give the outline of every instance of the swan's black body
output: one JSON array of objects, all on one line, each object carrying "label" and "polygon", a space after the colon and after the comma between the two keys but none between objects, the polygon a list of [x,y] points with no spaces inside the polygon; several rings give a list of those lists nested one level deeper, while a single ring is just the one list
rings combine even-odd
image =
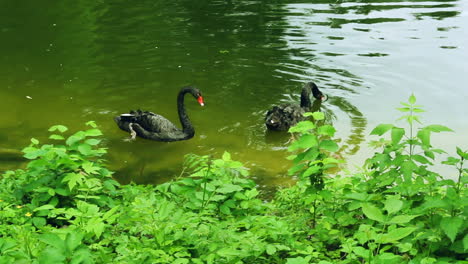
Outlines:
[{"label": "swan's black body", "polygon": [[292,104],[286,104],[275,106],[267,112],[265,119],[265,124],[269,130],[283,131],[287,131],[292,126],[306,119],[303,114],[311,110],[312,106],[310,95],[312,93],[313,97],[317,99],[320,103],[321,102],[327,99],[318,88],[315,83],[309,82],[302,88],[301,97],[301,101],[300,105]]},{"label": "swan's black body", "polygon": [[140,137],[151,140],[168,142],[175,141],[186,140],[191,138],[195,135],[195,131],[186,112],[184,104],[184,96],[188,93],[192,94],[203,107],[204,103],[199,90],[193,87],[185,87],[180,90],[177,99],[177,103],[179,118],[182,125],[182,129],[177,128],[174,124],[162,116],[151,112],[138,110],[136,111],[132,111],[128,114],[123,114],[114,118],[119,128],[125,131],[135,133]]}]

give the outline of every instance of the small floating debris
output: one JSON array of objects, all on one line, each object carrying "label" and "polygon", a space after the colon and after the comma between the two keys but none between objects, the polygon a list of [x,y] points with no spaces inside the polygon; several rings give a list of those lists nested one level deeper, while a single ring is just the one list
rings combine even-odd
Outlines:
[{"label": "small floating debris", "polygon": [[27,99],[32,99],[32,97],[30,96],[26,96]]},{"label": "small floating debris", "polygon": [[372,30],[365,28],[353,28],[353,30],[366,32],[370,32]]},{"label": "small floating debris", "polygon": [[382,57],[389,56],[389,54],[381,53],[368,53],[364,54],[358,54],[358,56],[373,57]]},{"label": "small floating debris", "polygon": [[325,37],[331,40],[344,40],[344,37],[334,36],[327,36]]}]

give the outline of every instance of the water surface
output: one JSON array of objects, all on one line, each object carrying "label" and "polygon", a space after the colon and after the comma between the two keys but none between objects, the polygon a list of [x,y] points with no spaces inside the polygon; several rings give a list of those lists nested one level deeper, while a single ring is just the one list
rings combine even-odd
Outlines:
[{"label": "water surface", "polygon": [[[262,121],[266,110],[279,103],[298,103],[301,86],[312,79],[331,98],[320,107],[338,130],[338,138],[343,145],[340,154],[349,160],[348,167],[352,168],[374,151],[367,147],[369,131],[378,123],[392,123],[399,117],[395,108],[413,92],[426,110],[423,121],[447,125],[458,133],[435,137],[434,145],[453,151],[456,145],[468,148],[468,122],[466,117],[468,96],[467,38],[468,32],[468,6],[466,1],[447,0],[429,1],[370,0],[364,1],[340,1],[322,0],[312,4],[299,1],[181,1],[167,5],[160,1],[55,1],[46,3],[31,1],[0,1],[0,110],[2,114],[0,125],[0,149],[22,149],[32,136],[46,142],[48,127],[57,124],[67,125],[71,130],[83,129],[86,121],[95,120],[104,133],[110,166],[121,182],[159,183],[180,172],[184,155],[188,153],[221,155],[225,151],[231,152],[233,158],[245,163],[260,184],[271,186],[291,182],[286,170],[291,165],[286,159],[288,134],[267,133]],[[206,106],[202,108],[187,96],[186,105],[197,133],[192,140],[172,143],[155,142],[139,139],[134,142],[123,141],[128,135],[117,128],[112,119],[116,114],[139,108],[159,113],[178,124],[176,98],[178,90],[184,85],[194,85],[203,91]],[[0,170],[13,169],[24,165],[13,158],[1,158]]]}]

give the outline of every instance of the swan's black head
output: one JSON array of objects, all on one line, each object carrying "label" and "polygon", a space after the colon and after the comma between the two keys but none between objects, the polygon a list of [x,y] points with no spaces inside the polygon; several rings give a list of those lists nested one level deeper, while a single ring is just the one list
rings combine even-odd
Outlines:
[{"label": "swan's black head", "polygon": [[305,85],[308,86],[312,91],[313,97],[317,99],[318,100],[323,101],[327,100],[327,96],[322,93],[314,82],[309,82]]},{"label": "swan's black head", "polygon": [[194,87],[190,86],[182,88],[181,92],[187,92],[193,95],[196,100],[197,98],[198,103],[202,106],[204,106],[205,103],[200,90]]},{"label": "swan's black head", "polygon": [[195,88],[196,92],[194,95],[194,96],[197,100],[200,105],[203,106],[204,106],[204,100],[202,96],[200,91],[199,90]]}]

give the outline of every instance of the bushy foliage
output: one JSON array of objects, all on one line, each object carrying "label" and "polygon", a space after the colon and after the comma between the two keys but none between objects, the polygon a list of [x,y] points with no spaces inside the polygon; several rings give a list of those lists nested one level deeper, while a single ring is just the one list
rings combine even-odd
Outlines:
[{"label": "bushy foliage", "polygon": [[[302,176],[310,177],[306,170],[315,167],[314,171],[322,172],[327,169],[321,156],[330,156],[324,152],[338,148],[321,148],[320,143],[313,139],[314,144],[301,144],[291,150],[300,150],[295,159],[308,164],[299,170],[301,177],[299,183],[294,187],[279,192],[276,201],[278,209],[285,215],[296,214],[297,227],[309,225],[309,237],[323,249],[323,254],[332,259],[341,259],[340,263],[458,263],[465,259],[468,247],[467,226],[467,191],[468,169],[463,167],[468,154],[457,147],[457,157],[449,157],[443,164],[455,166],[458,172],[455,179],[445,178],[431,170],[437,154],[445,152],[430,145],[430,134],[451,130],[443,126],[437,125],[424,126],[415,131],[415,123],[421,119],[416,114],[423,110],[415,104],[416,98],[412,96],[399,110],[408,114],[401,118],[407,121],[409,132],[403,128],[388,124],[379,125],[370,134],[381,136],[390,131],[390,139],[381,138],[371,144],[382,149],[381,153],[377,152],[368,160],[360,173],[343,177],[339,175],[324,178],[323,188],[317,188],[315,182],[306,180]],[[311,137],[308,130],[302,133],[296,144],[306,137]],[[304,158],[311,150],[316,153],[311,160]],[[297,124],[314,128],[313,124]],[[298,131],[296,126],[292,131]],[[327,176],[321,173],[320,177]]]},{"label": "bushy foliage", "polygon": [[359,172],[348,175],[337,174],[341,162],[336,153],[339,147],[333,139],[335,130],[331,125],[323,124],[323,113],[307,113],[313,120],[300,122],[289,131],[297,138],[290,146],[292,165],[290,174],[297,177],[297,184],[289,188],[281,189],[271,201],[262,200],[256,185],[249,177],[249,170],[226,153],[219,159],[208,156],[187,155],[182,173],[171,181],[157,186],[132,184],[121,186],[113,180],[102,159],[107,150],[99,147],[101,132],[92,121],[86,124],[92,128],[66,136],[67,128],[63,126],[52,126],[50,139],[56,144],[41,144],[35,139],[24,149],[25,157],[31,159],[26,169],[6,172],[0,180],[0,263],[282,263],[291,264],[320,263],[466,263],[468,245],[467,228],[467,189],[468,169],[464,167],[468,152],[457,148],[457,157],[448,157],[442,163],[455,168],[457,175],[443,177],[431,169],[438,159],[436,155],[445,152],[430,145],[430,134],[451,130],[443,126],[432,125],[416,128],[421,110],[414,96],[399,109],[405,114],[407,129],[388,124],[379,125],[370,134],[382,137],[371,144],[380,150],[367,160]]}]

